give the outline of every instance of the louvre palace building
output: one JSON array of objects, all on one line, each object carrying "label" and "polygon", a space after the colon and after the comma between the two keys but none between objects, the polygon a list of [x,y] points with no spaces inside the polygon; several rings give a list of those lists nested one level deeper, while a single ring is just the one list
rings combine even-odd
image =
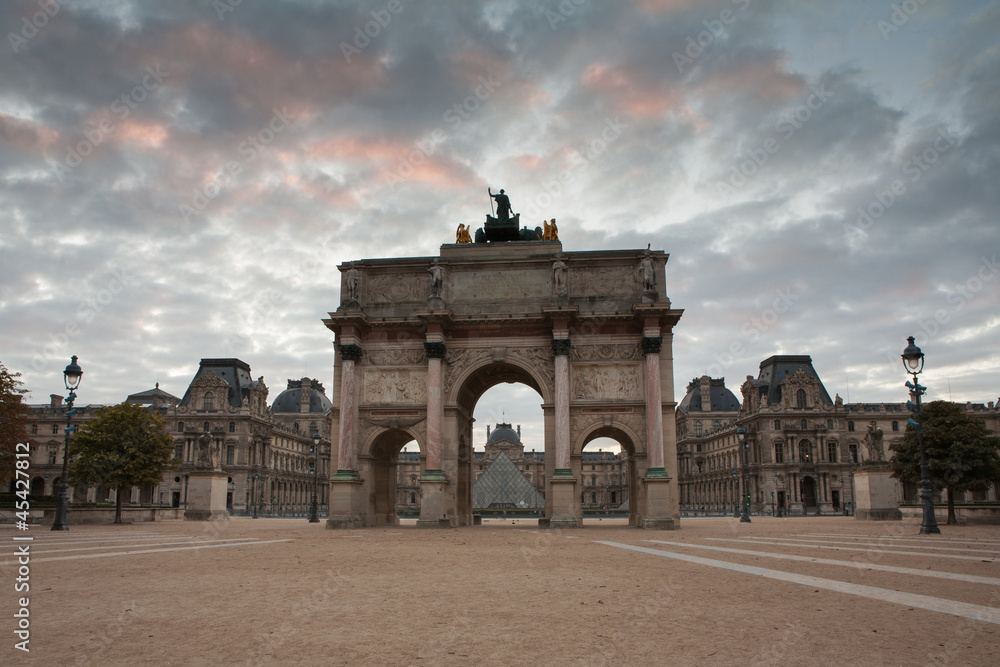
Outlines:
[{"label": "louvre palace building", "polygon": [[[167,433],[174,439],[175,457],[181,461],[179,468],[165,472],[159,486],[133,490],[127,504],[184,508],[187,504],[188,476],[195,466],[199,439],[207,434],[221,451],[222,467],[228,474],[227,507],[233,514],[248,514],[255,510],[266,515],[306,515],[316,483],[319,505],[325,504],[328,492],[329,460],[329,412],[331,404],[322,384],[313,379],[287,380],[287,387],[268,404],[269,390],[262,377],[253,380],[249,364],[232,358],[202,360],[182,399],[157,387],[127,396],[127,402],[146,405],[165,416]],[[31,405],[28,428],[32,453],[32,495],[55,495],[60,481],[66,410],[62,396],[52,395],[49,404]],[[71,489],[71,502],[114,503],[114,490],[101,487]],[[75,425],[95,417],[99,405],[76,406]],[[318,470],[314,469],[316,462],[314,434],[319,434]]]},{"label": "louvre palace building", "polygon": [[[870,461],[883,461],[892,455],[890,447],[902,440],[910,414],[905,403],[845,403],[839,395],[831,398],[808,356],[779,355],[761,361],[757,378],[748,375],[739,388],[740,398],[725,384],[725,379],[702,376],[691,381],[675,411],[680,495],[680,506],[686,515],[737,513],[744,481],[748,481],[751,514],[779,516],[852,513],[855,503],[854,470]],[[1000,434],[1000,406],[991,402],[985,405],[965,403],[965,411],[983,420],[991,431]],[[996,501],[1000,494],[1000,479],[988,491],[968,493],[959,502]],[[916,485],[897,483],[896,504],[918,503]],[[739,446],[737,429],[742,426],[746,433],[743,447]]]}]

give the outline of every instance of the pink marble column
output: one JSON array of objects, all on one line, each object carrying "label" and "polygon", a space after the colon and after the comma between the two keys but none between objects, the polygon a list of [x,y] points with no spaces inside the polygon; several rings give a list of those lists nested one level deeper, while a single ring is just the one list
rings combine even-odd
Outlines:
[{"label": "pink marble column", "polygon": [[570,466],[570,441],[569,396],[569,378],[568,357],[570,346],[570,342],[568,338],[552,340],[555,357],[554,371],[555,377],[555,476],[566,476],[571,475]]},{"label": "pink marble column", "polygon": [[356,431],[355,414],[355,361],[360,360],[361,350],[357,345],[341,345],[340,350],[342,359],[340,397],[338,471],[356,471],[356,452],[355,435]]},{"label": "pink marble column", "polygon": [[426,420],[427,428],[425,445],[426,451],[426,465],[425,472],[428,477],[441,475],[443,405],[442,388],[442,360],[446,351],[445,343],[439,342],[426,342],[425,347],[428,357],[427,392],[427,416]]},{"label": "pink marble column", "polygon": [[662,404],[661,395],[660,363],[659,354],[662,343],[662,338],[645,336],[642,341],[642,346],[645,353],[647,433],[647,475],[665,475],[663,448]]}]

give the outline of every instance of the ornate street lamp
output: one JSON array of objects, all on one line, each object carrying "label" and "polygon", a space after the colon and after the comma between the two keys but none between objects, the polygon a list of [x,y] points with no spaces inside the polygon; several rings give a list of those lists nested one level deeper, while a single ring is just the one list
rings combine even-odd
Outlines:
[{"label": "ornate street lamp", "polygon": [[317,499],[320,444],[321,437],[319,432],[315,431],[312,435],[313,445],[312,450],[313,458],[314,480],[314,485],[310,510],[308,521],[311,523],[318,523],[320,520],[318,514],[318,503]]},{"label": "ornate street lamp", "polygon": [[740,472],[734,468],[732,471],[733,487],[733,499],[734,503],[733,506],[734,518],[738,518],[740,515],[739,493],[740,481]]},{"label": "ornate street lamp", "polygon": [[921,395],[926,392],[926,387],[921,386],[916,376],[923,371],[924,355],[918,346],[916,346],[914,336],[909,336],[908,344],[901,355],[906,372],[913,376],[912,383],[907,381],[905,386],[910,389],[915,402],[907,401],[907,407],[915,413],[916,421],[911,417],[907,423],[916,430],[920,457],[920,493],[923,517],[920,534],[940,534],[940,530],[937,524],[935,516],[924,442],[922,438],[922,424]]},{"label": "ornate street lamp", "polygon": [[74,429],[71,425],[71,420],[75,412],[73,405],[76,397],[75,390],[79,385],[83,374],[81,367],[77,363],[78,356],[72,355],[70,364],[64,369],[64,383],[68,393],[66,401],[66,416],[67,422],[65,433],[64,454],[62,464],[62,474],[59,487],[55,517],[51,530],[68,531],[67,517],[69,497],[68,490],[68,451],[71,435]]},{"label": "ornate street lamp", "polygon": [[743,478],[744,483],[740,522],[751,522],[749,514],[750,497],[749,486],[749,443],[746,439],[747,433],[744,427],[740,425],[736,432],[737,438],[741,451],[742,458]]}]

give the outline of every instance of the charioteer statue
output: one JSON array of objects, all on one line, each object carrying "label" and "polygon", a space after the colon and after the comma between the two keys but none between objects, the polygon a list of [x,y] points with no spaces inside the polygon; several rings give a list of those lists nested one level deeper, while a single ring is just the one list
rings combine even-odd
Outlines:
[{"label": "charioteer statue", "polygon": [[[520,213],[512,214],[512,207],[509,198],[506,194],[504,189],[500,189],[499,193],[495,194],[488,187],[488,194],[491,200],[491,213],[495,202],[495,215],[488,215],[484,227],[477,229],[475,233],[475,243],[510,241],[525,241],[558,240],[555,230],[555,219],[551,225],[545,223],[546,231],[540,225],[534,229],[520,226]],[[464,240],[461,228],[457,235],[457,243],[469,242]]]}]

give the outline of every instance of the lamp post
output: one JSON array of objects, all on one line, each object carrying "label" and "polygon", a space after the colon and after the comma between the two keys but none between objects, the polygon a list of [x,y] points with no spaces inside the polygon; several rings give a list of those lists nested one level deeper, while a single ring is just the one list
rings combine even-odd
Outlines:
[{"label": "lamp post", "polygon": [[850,511],[850,515],[853,516],[856,508],[856,494],[855,490],[854,475],[852,471],[848,473],[851,485],[851,494]]},{"label": "lamp post", "polygon": [[318,431],[312,434],[313,445],[312,450],[313,457],[314,485],[310,510],[308,521],[311,523],[318,523],[320,520],[318,514],[318,502],[317,498],[320,443],[321,437]]},{"label": "lamp post", "polygon": [[64,383],[68,393],[66,401],[66,416],[67,422],[65,432],[64,454],[62,464],[62,470],[54,522],[50,530],[68,531],[67,517],[69,497],[68,492],[68,451],[71,435],[74,429],[71,425],[71,420],[75,412],[73,405],[76,397],[75,390],[79,385],[83,374],[81,367],[77,363],[78,356],[72,355],[70,364],[64,369]]},{"label": "lamp post", "polygon": [[916,430],[920,457],[920,493],[923,517],[920,534],[940,534],[940,530],[937,524],[935,516],[924,442],[922,438],[922,426],[921,395],[926,391],[926,387],[921,386],[918,381],[917,376],[923,370],[924,360],[924,355],[918,346],[916,346],[914,336],[907,338],[908,344],[901,355],[906,372],[913,376],[912,383],[907,381],[905,386],[910,389],[915,402],[908,401],[907,406],[916,415],[916,421],[911,417],[907,423]]},{"label": "lamp post", "polygon": [[739,497],[740,475],[739,471],[734,468],[732,471],[733,485],[733,499],[734,503],[733,506],[734,518],[738,518],[740,514],[739,503]]},{"label": "lamp post", "polygon": [[778,491],[778,474],[774,472],[774,478],[775,484],[774,491],[772,494],[772,516],[779,516],[778,511],[776,504],[776,498]]},{"label": "lamp post", "polygon": [[744,427],[740,425],[736,432],[737,438],[741,451],[742,458],[743,480],[744,484],[743,489],[742,507],[741,509],[740,522],[751,522],[749,514],[750,497],[749,484],[749,443],[746,439],[747,433]]}]

